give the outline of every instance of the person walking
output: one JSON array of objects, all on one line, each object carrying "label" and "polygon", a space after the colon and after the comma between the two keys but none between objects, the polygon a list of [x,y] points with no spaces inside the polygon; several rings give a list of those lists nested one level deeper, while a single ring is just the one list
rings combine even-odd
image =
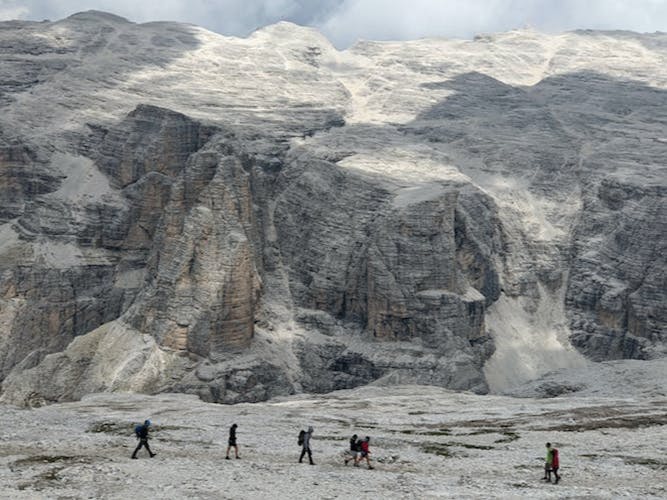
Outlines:
[{"label": "person walking", "polygon": [[149,429],[151,425],[150,420],[145,420],[143,425],[138,425],[135,429],[135,433],[138,440],[139,438],[139,443],[133,453],[131,459],[138,459],[137,454],[139,450],[143,447],[145,447],[149,453],[149,457],[153,458],[156,454],[152,452],[148,444],[149,436]]},{"label": "person walking", "polygon": [[225,459],[229,460],[230,458],[229,454],[232,447],[235,449],[235,458],[240,459],[237,442],[236,432],[238,425],[235,423],[230,427],[229,432],[228,446]]},{"label": "person walking", "polygon": [[358,460],[358,462],[362,461],[365,458],[369,469],[374,469],[370,462],[370,457],[369,457],[371,453],[369,449],[370,437],[366,436],[364,440],[361,441],[361,448],[360,457]]},{"label": "person walking", "polygon": [[560,475],[558,474],[559,464],[559,453],[558,449],[552,447],[551,452],[552,458],[551,465],[552,471],[555,477],[555,479],[554,484],[558,484],[558,483],[560,479]]},{"label": "person walking", "polygon": [[544,475],[543,480],[551,483],[552,462],[553,458],[551,444],[550,442],[546,442],[546,453],[544,469]]},{"label": "person walking", "polygon": [[306,453],[308,454],[309,461],[310,465],[315,465],[312,459],[312,453],[310,443],[314,430],[312,426],[310,426],[307,432],[300,431],[303,433],[300,439],[302,447],[301,456],[300,454],[299,463],[301,463]]},{"label": "person walking", "polygon": [[348,453],[350,455],[344,459],[344,463],[346,466],[348,462],[352,460],[354,461],[354,465],[357,465],[359,454],[361,450],[360,445],[361,447],[361,441],[359,441],[356,433],[350,439],[350,445]]}]

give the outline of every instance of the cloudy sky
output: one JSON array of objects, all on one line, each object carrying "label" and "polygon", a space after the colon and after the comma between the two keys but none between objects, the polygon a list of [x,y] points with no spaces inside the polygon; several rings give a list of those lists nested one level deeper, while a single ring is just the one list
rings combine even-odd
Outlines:
[{"label": "cloudy sky", "polygon": [[171,20],[193,23],[224,34],[246,35],[259,27],[283,20],[316,27],[339,47],[346,47],[358,39],[410,39],[433,36],[469,38],[479,33],[505,31],[513,28],[529,26],[543,31],[554,32],[579,28],[608,29],[625,29],[643,32],[667,31],[667,0],[88,0],[0,0],[0,20],[16,18],[38,20],[47,19],[56,20],[80,11],[94,9],[112,12],[137,22],[160,20]]}]

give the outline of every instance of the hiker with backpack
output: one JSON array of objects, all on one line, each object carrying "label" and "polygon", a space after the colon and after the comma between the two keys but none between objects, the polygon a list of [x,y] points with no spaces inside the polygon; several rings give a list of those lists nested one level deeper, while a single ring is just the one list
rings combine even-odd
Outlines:
[{"label": "hiker with backpack", "polygon": [[357,463],[365,458],[369,469],[374,469],[370,462],[370,458],[369,456],[371,453],[369,447],[370,437],[366,436],[364,440],[361,443],[361,449],[360,456],[357,461]]},{"label": "hiker with backpack", "polygon": [[551,443],[549,441],[546,445],[545,474],[543,478],[544,481],[551,482],[551,473],[553,472],[555,476],[555,480],[554,484],[558,483],[561,477],[558,475],[559,461],[559,454],[557,449],[552,447]]},{"label": "hiker with backpack", "polygon": [[312,452],[310,446],[310,441],[314,430],[312,426],[310,426],[307,432],[302,430],[300,431],[298,440],[298,444],[302,446],[301,454],[299,460],[301,464],[306,452],[308,455],[310,465],[315,465],[312,459]]},{"label": "hiker with backpack", "polygon": [[148,444],[149,436],[149,429],[151,425],[150,420],[145,420],[143,425],[137,425],[135,428],[135,434],[139,442],[131,457],[133,459],[138,459],[137,454],[139,450],[143,447],[145,447],[149,453],[149,457],[153,458],[156,454],[152,452]]},{"label": "hiker with backpack", "polygon": [[349,456],[344,459],[344,463],[346,466],[349,461],[353,460],[354,466],[358,466],[359,455],[361,451],[361,442],[358,438],[357,434],[354,434],[350,439],[350,447],[348,452],[350,456]]},{"label": "hiker with backpack", "polygon": [[228,446],[225,459],[229,460],[230,458],[229,454],[232,447],[235,449],[235,459],[241,459],[238,452],[238,448],[236,434],[237,424],[235,423],[230,427],[229,432]]},{"label": "hiker with backpack", "polygon": [[544,468],[544,476],[542,480],[550,482],[551,478],[551,464],[552,460],[551,449],[551,443],[546,443],[546,454]]},{"label": "hiker with backpack", "polygon": [[558,474],[559,464],[559,452],[557,448],[552,447],[551,451],[552,457],[552,464],[551,464],[553,475],[554,473],[555,479],[554,484],[558,484],[558,483],[560,479],[560,475]]}]

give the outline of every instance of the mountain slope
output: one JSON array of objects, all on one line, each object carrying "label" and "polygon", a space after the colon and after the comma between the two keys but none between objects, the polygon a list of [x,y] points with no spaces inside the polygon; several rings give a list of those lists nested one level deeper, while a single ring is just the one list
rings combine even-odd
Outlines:
[{"label": "mountain slope", "polygon": [[364,42],[339,53],[316,31],[281,22],[243,39],[224,37],[193,26],[170,23],[137,24],[94,10],[52,23],[0,23],[0,107],[0,365],[5,400],[31,404],[75,398],[100,390],[184,391],[215,402],[255,401],[298,391],[329,391],[369,383],[425,383],[481,392],[505,390],[556,368],[584,366],[587,359],[650,358],[665,356],[665,227],[667,36],[612,32],[575,32],[558,35],[519,31],[462,41]]}]

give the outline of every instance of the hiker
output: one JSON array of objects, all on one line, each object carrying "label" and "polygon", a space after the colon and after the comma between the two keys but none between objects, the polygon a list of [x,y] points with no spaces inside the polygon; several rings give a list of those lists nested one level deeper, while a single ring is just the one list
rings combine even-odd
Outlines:
[{"label": "hiker", "polygon": [[546,446],[546,454],[544,470],[544,475],[543,480],[546,481],[551,482],[551,478],[552,466],[553,457],[551,443],[547,441]]},{"label": "hiker", "polygon": [[228,446],[225,459],[229,460],[230,458],[229,454],[232,447],[235,449],[235,459],[241,459],[238,452],[238,448],[236,434],[237,424],[235,423],[230,427],[229,432]]},{"label": "hiker", "polygon": [[559,453],[558,449],[554,448],[551,449],[552,460],[551,464],[552,472],[554,473],[555,479],[554,484],[558,484],[558,483],[560,479],[560,475],[558,474],[559,464]]},{"label": "hiker", "polygon": [[301,431],[299,437],[299,441],[302,447],[301,456],[300,454],[299,463],[301,463],[306,453],[308,454],[309,462],[311,465],[315,465],[312,459],[312,454],[310,446],[310,441],[314,430],[312,426],[310,426],[307,432]]},{"label": "hiker", "polygon": [[370,458],[369,456],[371,453],[369,447],[370,437],[366,436],[364,440],[361,443],[361,450],[360,457],[357,462],[357,463],[365,458],[369,469],[374,469],[370,462]]},{"label": "hiker", "polygon": [[358,438],[357,434],[354,434],[350,439],[350,443],[349,454],[350,456],[345,458],[344,463],[346,466],[349,461],[353,460],[356,467],[358,463],[359,454],[361,450],[361,442]]},{"label": "hiker", "polygon": [[139,438],[139,443],[133,453],[131,459],[138,459],[137,454],[139,450],[143,447],[145,447],[149,453],[150,457],[153,458],[156,454],[151,451],[148,444],[149,436],[149,428],[151,424],[150,420],[145,420],[143,425],[137,425],[135,428],[135,434],[138,440]]}]

